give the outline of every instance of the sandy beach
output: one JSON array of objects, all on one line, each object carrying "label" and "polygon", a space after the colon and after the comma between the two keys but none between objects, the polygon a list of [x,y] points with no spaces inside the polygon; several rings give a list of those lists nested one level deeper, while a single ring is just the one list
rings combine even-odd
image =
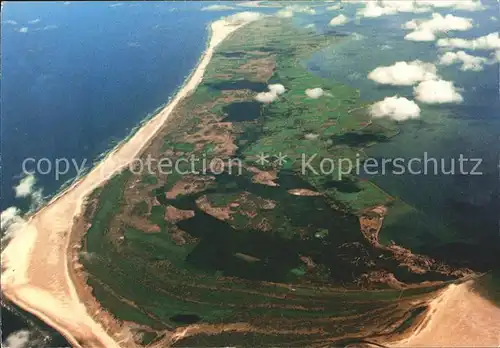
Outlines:
[{"label": "sandy beach", "polygon": [[86,197],[96,188],[100,186],[134,160],[165,123],[172,111],[181,100],[195,90],[202,80],[205,70],[213,55],[215,47],[232,33],[251,21],[257,19],[256,15],[238,15],[213,22],[211,26],[211,37],[206,49],[197,66],[178,93],[165,108],[143,126],[126,142],[122,143],[84,177],[56,197],[27,221],[19,225],[11,240],[2,254],[2,272],[1,287],[4,295],[18,306],[40,318],[63,334],[74,347],[119,347],[131,342],[126,335],[114,336],[106,331],[105,327],[94,319],[87,307],[78,294],[70,273],[77,260],[69,260],[73,246],[71,240],[71,232],[76,217],[81,215]]},{"label": "sandy beach", "polygon": [[457,285],[451,284],[429,304],[429,312],[419,327],[414,328],[414,332],[408,337],[397,342],[385,343],[391,347],[500,347],[500,309],[494,304],[481,296],[472,289],[473,280]]}]

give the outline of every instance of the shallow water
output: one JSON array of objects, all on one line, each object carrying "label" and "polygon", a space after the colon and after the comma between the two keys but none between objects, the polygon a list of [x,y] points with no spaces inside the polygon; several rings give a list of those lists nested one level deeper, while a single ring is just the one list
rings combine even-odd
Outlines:
[{"label": "shallow water", "polygon": [[[110,147],[113,142],[121,139],[148,114],[167,101],[197,61],[206,41],[206,23],[224,13],[200,12],[197,4],[177,3],[157,3],[152,7],[137,3],[125,3],[117,7],[95,3],[87,7],[73,2],[69,7],[62,4],[33,4],[34,8],[20,7],[11,11],[4,8],[3,19],[12,18],[21,24],[14,27],[2,23],[2,48],[4,56],[2,74],[2,209],[13,204],[28,207],[28,202],[21,200],[15,201],[12,186],[18,183],[21,162],[27,156],[38,158],[68,157],[91,162]],[[483,73],[459,72],[457,66],[440,68],[439,73],[464,88],[466,102],[459,106],[423,107],[422,120],[401,125],[401,135],[367,150],[371,156],[398,157],[421,156],[425,151],[436,157],[450,158],[461,153],[484,158],[484,175],[479,178],[471,177],[380,176],[372,179],[392,194],[397,195],[424,212],[430,226],[449,230],[466,243],[450,249],[422,250],[440,254],[449,253],[449,259],[476,257],[484,252],[486,244],[495,247],[498,234],[497,216],[500,206],[497,167],[500,130],[497,65],[487,67]],[[411,96],[411,88],[380,87],[365,78],[368,72],[378,66],[391,64],[398,60],[436,60],[437,51],[433,44],[405,42],[400,24],[409,19],[429,16],[411,14],[352,23],[338,31],[343,34],[360,33],[357,37],[318,54],[309,62],[311,70],[321,75],[360,88],[362,99],[375,100],[394,95]],[[482,25],[460,36],[471,37],[499,30],[482,13],[465,13]],[[23,316],[4,311],[3,341],[9,333],[23,328]],[[63,182],[76,174],[72,171],[58,180],[49,175],[38,179],[46,194],[54,194]],[[296,18],[299,23],[315,22],[320,31],[331,32],[325,25],[327,15]],[[63,345],[62,341],[55,335],[49,346]],[[39,17],[42,22],[28,25],[28,21]],[[86,15],[85,25],[74,25]],[[25,24],[29,29],[27,33],[18,32]],[[386,29],[372,32],[372,28],[381,26]],[[393,234],[390,238],[398,240],[398,234]],[[256,91],[263,86],[251,85]],[[496,260],[486,261],[486,267]],[[182,30],[188,24],[191,30]],[[196,14],[197,21],[190,20]]]},{"label": "shallow water", "polygon": [[[417,251],[446,255],[447,260],[456,261],[461,257],[475,259],[478,264],[487,269],[499,264],[496,251],[500,246],[498,231],[498,213],[500,209],[500,182],[498,178],[498,158],[500,131],[500,99],[498,91],[498,64],[486,65],[482,72],[460,71],[458,64],[447,67],[438,66],[438,74],[462,88],[463,104],[446,104],[433,106],[418,103],[422,110],[420,121],[400,122],[401,133],[388,141],[383,141],[367,149],[367,154],[376,158],[434,158],[447,169],[451,168],[451,161],[457,162],[461,154],[467,158],[482,160],[479,170],[483,175],[435,175],[432,161],[427,175],[398,175],[390,174],[364,177],[373,181],[391,194],[398,196],[424,213],[428,230],[441,231],[427,236],[423,232],[420,238],[429,238],[433,234],[437,244]],[[398,61],[410,61],[418,59],[427,62],[435,62],[440,52],[434,43],[420,43],[403,40],[406,31],[400,25],[413,18],[429,18],[429,13],[382,17],[378,19],[364,19],[357,23],[351,23],[341,28],[346,33],[356,33],[352,38],[317,53],[308,64],[310,70],[321,76],[345,83],[359,89],[361,98],[368,101],[377,101],[389,96],[397,95],[412,98],[412,87],[379,86],[366,77],[370,71],[379,66],[390,65]],[[488,17],[498,14],[493,6],[488,12],[461,12],[455,15],[473,18],[480,25],[467,32],[453,33],[458,37],[471,38],[497,31],[499,26]],[[386,240],[407,241],[404,231],[386,231]],[[316,24],[319,31],[327,29],[317,17]],[[491,52],[475,51],[472,54],[487,56]],[[464,167],[470,172],[474,165],[470,164]],[[447,244],[451,239],[460,243],[452,245]]]}]

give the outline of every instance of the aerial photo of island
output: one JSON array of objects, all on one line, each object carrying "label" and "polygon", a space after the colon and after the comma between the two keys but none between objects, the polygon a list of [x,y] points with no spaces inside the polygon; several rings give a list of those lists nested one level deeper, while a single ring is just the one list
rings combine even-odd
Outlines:
[{"label": "aerial photo of island", "polygon": [[2,347],[50,347],[500,347],[500,6],[497,0],[314,0],[306,1],[245,1],[1,2],[1,235]]}]

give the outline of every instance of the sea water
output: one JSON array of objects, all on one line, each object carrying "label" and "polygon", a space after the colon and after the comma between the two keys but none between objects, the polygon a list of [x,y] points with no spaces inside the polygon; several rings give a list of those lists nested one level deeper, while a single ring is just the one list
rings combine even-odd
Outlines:
[{"label": "sea water", "polygon": [[[366,149],[367,155],[377,158],[423,158],[425,153],[430,157],[438,159],[438,166],[442,158],[448,169],[452,160],[457,161],[461,155],[470,159],[480,159],[479,175],[453,175],[435,174],[433,169],[426,175],[388,175],[365,176],[394,196],[399,197],[425,214],[429,233],[422,231],[417,244],[422,247],[415,251],[444,256],[448,260],[474,259],[474,265],[489,269],[496,263],[499,268],[498,250],[500,243],[498,228],[500,181],[498,172],[500,147],[500,103],[498,63],[485,65],[483,71],[461,71],[458,64],[447,66],[438,65],[439,56],[445,51],[436,46],[436,42],[418,42],[403,40],[408,31],[402,28],[403,23],[415,18],[428,19],[432,13],[409,13],[370,19],[363,18],[334,29],[351,37],[338,44],[318,52],[307,64],[312,71],[328,79],[347,84],[358,89],[363,100],[375,102],[396,95],[413,100],[413,87],[378,85],[366,77],[376,67],[391,65],[399,61],[411,61],[418,60],[435,64],[442,79],[454,82],[464,99],[463,103],[431,105],[420,103],[421,115],[419,120],[400,122],[401,133],[387,142],[381,143]],[[451,32],[440,37],[459,37],[469,39],[486,35],[498,31],[498,22],[490,17],[498,16],[498,3],[491,1],[482,1],[489,9],[476,12],[454,11],[443,9],[436,11],[444,15],[448,13],[474,19],[474,28],[464,32]],[[380,237],[402,243],[410,241],[404,229],[388,236],[382,231]],[[314,22],[319,32],[331,30],[324,19],[317,15]],[[474,50],[467,53],[489,58],[494,51]],[[441,236],[436,232],[434,236],[436,242],[428,243],[433,231],[446,231]],[[355,7],[346,7],[345,14],[354,16]]]}]

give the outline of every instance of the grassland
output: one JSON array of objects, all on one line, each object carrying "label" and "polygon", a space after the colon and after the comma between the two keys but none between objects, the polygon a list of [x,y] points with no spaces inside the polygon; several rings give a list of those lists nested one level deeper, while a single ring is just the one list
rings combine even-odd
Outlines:
[{"label": "grassland", "polygon": [[[242,175],[233,174],[226,166],[220,176],[210,173],[137,175],[125,170],[93,195],[86,214],[90,226],[85,235],[81,257],[94,295],[106,310],[138,333],[138,342],[144,344],[166,340],[178,346],[248,345],[270,346],[325,345],[398,334],[413,321],[420,318],[427,298],[448,281],[457,278],[450,269],[434,266],[434,260],[419,260],[408,250],[403,261],[395,256],[396,249],[385,248],[369,240],[361,233],[360,218],[375,206],[389,206],[390,227],[397,228],[398,220],[391,218],[418,214],[413,208],[352,173],[344,176],[303,173],[297,165],[302,157],[364,159],[363,149],[374,142],[388,141],[399,132],[395,125],[385,121],[372,121],[357,90],[315,76],[305,68],[304,62],[314,51],[350,38],[322,35],[294,28],[290,20],[261,20],[237,32],[219,47],[199,88],[177,108],[173,119],[143,153],[143,157],[176,159],[194,154],[205,158],[242,159]],[[264,105],[253,100],[256,93],[264,91],[270,83],[282,83],[287,91],[275,102]],[[280,152],[288,157],[286,163],[259,164],[254,162],[259,153],[276,154]],[[326,95],[316,99],[308,98],[304,89],[321,87]],[[316,194],[308,196],[290,194],[291,190],[306,190]],[[416,269],[410,266],[421,261],[428,266]],[[174,335],[186,328],[182,337]],[[201,170],[199,161],[193,169]],[[181,169],[190,169],[186,162]]]}]

